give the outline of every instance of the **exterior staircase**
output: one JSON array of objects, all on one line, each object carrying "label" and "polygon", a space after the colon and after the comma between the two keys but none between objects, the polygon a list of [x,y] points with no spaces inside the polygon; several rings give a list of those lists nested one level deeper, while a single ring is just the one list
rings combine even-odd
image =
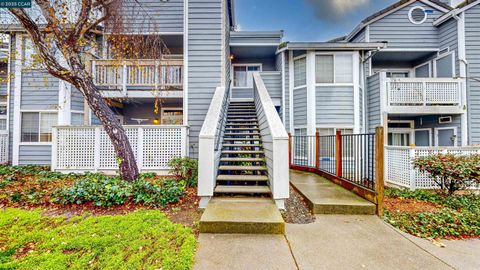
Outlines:
[{"label": "exterior staircase", "polygon": [[215,190],[215,195],[220,196],[255,196],[260,197],[270,196],[270,189],[268,183],[267,169],[257,116],[255,104],[252,100],[252,102],[231,102],[228,107],[227,120],[223,137],[223,143]]}]

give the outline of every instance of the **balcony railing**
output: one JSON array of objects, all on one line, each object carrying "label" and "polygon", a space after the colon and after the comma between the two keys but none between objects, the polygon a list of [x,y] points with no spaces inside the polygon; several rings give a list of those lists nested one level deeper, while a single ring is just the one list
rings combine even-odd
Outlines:
[{"label": "balcony railing", "polygon": [[164,90],[177,91],[182,90],[183,84],[183,60],[175,60],[128,60],[124,61],[114,60],[96,60],[92,62],[92,71],[94,82],[98,87],[108,90],[120,90],[126,92],[129,90]]},{"label": "balcony railing", "polygon": [[386,80],[387,86],[387,102],[388,106],[453,106],[460,106],[462,102],[462,79],[438,78],[391,78]]}]

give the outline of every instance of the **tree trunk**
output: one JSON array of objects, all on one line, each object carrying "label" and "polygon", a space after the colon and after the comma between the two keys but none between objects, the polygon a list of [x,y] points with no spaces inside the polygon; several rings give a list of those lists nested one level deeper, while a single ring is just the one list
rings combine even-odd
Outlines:
[{"label": "tree trunk", "polygon": [[78,61],[73,60],[71,63],[74,71],[76,70],[73,80],[73,85],[81,91],[90,107],[96,116],[101,122],[104,129],[108,135],[114,147],[114,149],[119,160],[119,173],[123,180],[134,181],[138,178],[139,173],[133,150],[132,149],[125,131],[123,127],[107,104],[103,97],[99,93],[90,75],[85,70]]}]

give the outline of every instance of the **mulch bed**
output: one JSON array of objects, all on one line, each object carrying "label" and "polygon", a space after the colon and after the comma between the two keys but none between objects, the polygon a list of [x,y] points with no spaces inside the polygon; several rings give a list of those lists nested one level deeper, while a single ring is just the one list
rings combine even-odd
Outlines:
[{"label": "mulch bed", "polygon": [[390,197],[385,197],[384,202],[384,206],[388,211],[393,212],[412,213],[431,212],[435,212],[443,207],[430,202],[421,201],[413,199],[409,199]]},{"label": "mulch bed", "polygon": [[285,211],[282,211],[282,215],[286,223],[297,224],[306,224],[315,222],[315,217],[310,210],[307,203],[304,199],[294,188],[290,187],[290,197],[285,202]]}]

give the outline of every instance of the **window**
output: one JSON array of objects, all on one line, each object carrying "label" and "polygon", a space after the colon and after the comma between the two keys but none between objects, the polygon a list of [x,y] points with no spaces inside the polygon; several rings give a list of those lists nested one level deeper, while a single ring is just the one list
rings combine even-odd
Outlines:
[{"label": "window", "polygon": [[389,132],[388,135],[388,145],[393,146],[409,146],[410,144],[410,133],[408,132]]},{"label": "window", "polygon": [[427,12],[424,8],[420,6],[417,6],[410,9],[408,16],[410,21],[414,24],[420,24],[424,23],[427,19]]},{"label": "window", "polygon": [[1,131],[7,130],[7,117],[8,113],[7,108],[7,97],[5,96],[0,96],[0,131]]},{"label": "window", "polygon": [[249,88],[253,87],[253,72],[256,72],[261,71],[261,65],[257,64],[253,65],[234,65],[233,84],[234,87],[249,87]]},{"label": "window", "polygon": [[450,78],[454,77],[454,69],[453,64],[454,66],[453,57],[453,53],[452,53],[438,57],[434,62],[435,64],[435,69],[436,77],[443,78]]},{"label": "window", "polygon": [[41,112],[23,112],[21,120],[21,142],[52,142],[52,127],[57,124],[57,113]]},{"label": "window", "polygon": [[71,125],[78,126],[84,125],[84,114],[82,113],[76,113],[72,112],[71,119]]},{"label": "window", "polygon": [[386,74],[387,78],[408,78],[409,76],[409,72],[407,71],[387,71]]},{"label": "window", "polygon": [[334,55],[316,55],[316,83],[353,83],[353,58],[352,54],[338,54]]},{"label": "window", "polygon": [[301,58],[294,61],[294,87],[297,87],[306,85],[306,57],[302,58]]},{"label": "window", "polygon": [[415,77],[420,78],[427,78],[431,77],[430,66],[430,62],[423,64],[417,67],[415,67]]}]

